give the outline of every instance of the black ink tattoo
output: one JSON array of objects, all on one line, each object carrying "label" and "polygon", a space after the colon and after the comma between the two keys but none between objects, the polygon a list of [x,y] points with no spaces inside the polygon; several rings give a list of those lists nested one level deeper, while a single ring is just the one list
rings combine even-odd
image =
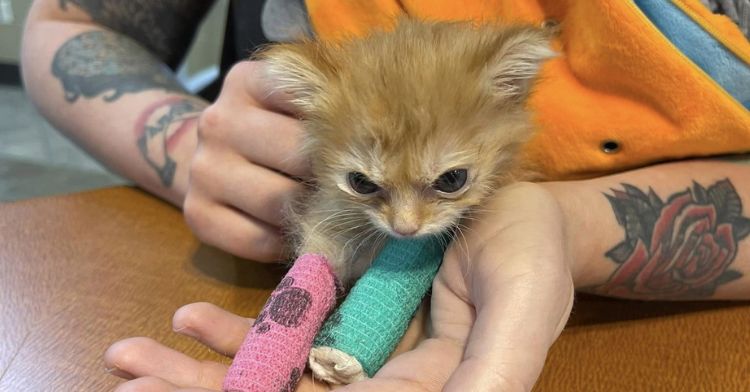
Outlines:
[{"label": "black ink tattoo", "polygon": [[750,154],[745,153],[745,154],[728,155],[712,158],[712,159],[716,160],[739,164],[750,165]]},{"label": "black ink tattoo", "polygon": [[662,201],[651,188],[647,193],[631,185],[623,184],[623,190],[612,190],[613,195],[606,195],[615,213],[618,222],[625,230],[625,240],[607,252],[605,256],[618,263],[618,267],[605,284],[595,288],[597,292],[608,295],[647,299],[694,299],[711,297],[718,286],[743,277],[740,272],[729,268],[737,254],[738,242],[750,235],[750,219],[742,215],[742,206],[740,198],[731,182],[727,179],[716,183],[706,189],[696,182],[687,190],[671,195],[666,201]]},{"label": "black ink tattoo", "polygon": [[66,10],[69,4],[74,4],[86,12],[94,21],[115,31],[131,38],[143,46],[171,67],[175,67],[188,50],[194,34],[202,19],[213,4],[212,0],[59,0],[60,8]]},{"label": "black ink tattoo", "polygon": [[185,92],[169,69],[132,40],[126,37],[106,31],[89,31],[78,35],[65,42],[57,51],[52,63],[52,74],[62,82],[67,102],[74,102],[82,95],[88,98],[97,96],[108,91],[112,92],[104,97],[105,101],[110,102],[115,100],[125,93],[142,91],[149,89],[164,89],[168,91]]},{"label": "black ink tattoo", "polygon": [[195,101],[178,97],[171,97],[148,106],[136,124],[136,132],[140,135],[137,141],[139,150],[146,161],[156,172],[164,186],[168,187],[172,185],[176,170],[177,164],[170,154],[170,151],[184,133],[194,128],[203,106]]}]

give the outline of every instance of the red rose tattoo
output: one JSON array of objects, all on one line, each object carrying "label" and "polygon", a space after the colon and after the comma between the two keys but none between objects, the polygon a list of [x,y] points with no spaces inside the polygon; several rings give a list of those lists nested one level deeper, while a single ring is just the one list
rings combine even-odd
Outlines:
[{"label": "red rose tattoo", "polygon": [[707,189],[696,183],[690,189],[673,195],[664,203],[650,188],[648,194],[631,185],[623,184],[624,191],[612,189],[613,195],[606,195],[615,213],[618,223],[626,230],[625,240],[604,254],[620,265],[606,283],[595,289],[602,294],[649,299],[682,299],[703,298],[713,296],[717,286],[742,277],[741,273],[729,268],[737,253],[737,242],[750,235],[750,219],[742,216],[742,205],[738,194],[729,180],[722,180]]}]

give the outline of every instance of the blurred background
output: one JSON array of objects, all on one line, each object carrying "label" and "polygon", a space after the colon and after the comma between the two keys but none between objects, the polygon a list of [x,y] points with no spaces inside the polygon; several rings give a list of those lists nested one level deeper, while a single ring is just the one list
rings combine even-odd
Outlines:
[{"label": "blurred background", "polygon": [[[126,180],[110,172],[50,126],[36,111],[23,90],[18,69],[21,37],[25,18],[32,0],[0,0],[0,202],[4,202],[55,194],[68,193],[115,185],[126,184]],[[190,91],[197,91],[211,83],[219,74],[218,68],[225,28],[228,0],[218,0],[204,21],[185,61],[179,68],[178,76]]]}]

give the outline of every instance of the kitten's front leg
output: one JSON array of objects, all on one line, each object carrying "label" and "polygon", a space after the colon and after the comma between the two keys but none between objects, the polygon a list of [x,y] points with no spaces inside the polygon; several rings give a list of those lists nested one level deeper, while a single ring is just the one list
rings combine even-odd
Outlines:
[{"label": "kitten's front leg", "polygon": [[382,246],[385,237],[372,225],[366,215],[360,211],[347,207],[346,202],[325,197],[319,194],[309,199],[304,212],[295,215],[292,223],[296,238],[295,248],[297,255],[312,253],[322,254],[327,257],[334,272],[344,286],[349,286],[367,269]]}]

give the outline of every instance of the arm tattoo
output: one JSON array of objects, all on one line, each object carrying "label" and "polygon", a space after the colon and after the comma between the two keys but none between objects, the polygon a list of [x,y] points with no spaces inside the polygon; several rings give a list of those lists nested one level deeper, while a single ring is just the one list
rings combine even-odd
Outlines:
[{"label": "arm tattoo", "polygon": [[115,33],[99,30],[81,33],[66,42],[57,50],[52,63],[52,74],[61,81],[65,92],[65,97],[68,102],[75,102],[79,96],[94,97],[107,91],[111,91],[111,95],[105,95],[103,100],[110,102],[119,98],[122,94],[150,89],[162,89],[179,92],[184,91],[170,70],[131,39]]},{"label": "arm tattoo", "polygon": [[740,164],[750,165],[750,153],[743,153],[745,154],[729,155],[714,158],[712,158],[716,160]]},{"label": "arm tattoo", "polygon": [[647,193],[629,184],[622,184],[623,190],[612,190],[612,195],[606,195],[613,209],[618,222],[625,230],[625,240],[604,254],[618,264],[617,270],[612,274],[606,283],[593,289],[601,294],[644,299],[694,299],[711,297],[718,286],[740,278],[743,274],[729,267],[737,256],[738,242],[750,235],[750,219],[743,216],[741,200],[731,182],[727,178],[706,188],[695,182],[691,188],[671,195],[666,201],[662,201],[651,188]]},{"label": "arm tattoo", "polygon": [[90,16],[92,20],[115,31],[131,38],[146,48],[171,67],[175,67],[187,51],[199,24],[214,1],[209,0],[59,0],[60,8],[66,10],[71,3],[79,7]]},{"label": "arm tattoo", "polygon": [[177,163],[169,154],[184,133],[193,128],[204,105],[196,101],[179,97],[171,97],[164,100],[158,101],[146,108],[136,123],[135,131],[138,137],[137,142],[138,147],[147,164],[154,169],[164,186],[171,187],[176,170]]}]

